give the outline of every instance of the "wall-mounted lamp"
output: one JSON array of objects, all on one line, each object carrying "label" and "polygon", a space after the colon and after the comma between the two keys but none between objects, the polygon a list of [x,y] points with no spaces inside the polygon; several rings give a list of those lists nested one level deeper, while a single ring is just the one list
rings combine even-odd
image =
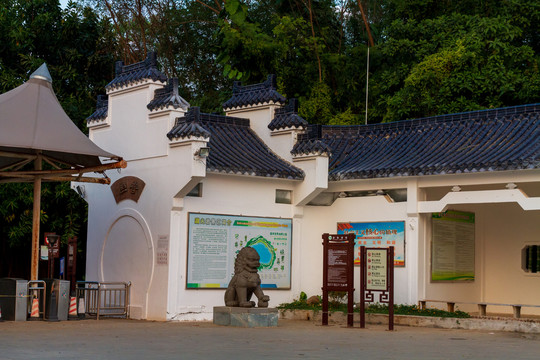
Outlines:
[{"label": "wall-mounted lamp", "polygon": [[451,190],[454,192],[458,192],[461,191],[461,187],[457,185],[453,186]]},{"label": "wall-mounted lamp", "polygon": [[201,158],[206,158],[208,157],[210,152],[210,148],[208,147],[201,147],[196,151],[194,155]]},{"label": "wall-mounted lamp", "polygon": [[506,186],[507,189],[512,190],[517,188],[517,185],[514,183],[508,183]]},{"label": "wall-mounted lamp", "polygon": [[346,198],[348,196],[347,193],[342,191],[342,192],[339,193],[338,197],[341,198]]}]

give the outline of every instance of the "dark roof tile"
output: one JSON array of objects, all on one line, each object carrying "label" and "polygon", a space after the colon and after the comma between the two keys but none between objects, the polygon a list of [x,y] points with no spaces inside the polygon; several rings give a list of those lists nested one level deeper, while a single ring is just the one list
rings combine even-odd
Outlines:
[{"label": "dark roof tile", "polygon": [[173,128],[166,136],[171,140],[181,138],[183,139],[189,137],[210,138],[210,132],[203,127],[200,123],[200,116],[198,107],[193,107],[186,115],[185,117],[177,118],[175,124]]},{"label": "dark roof tile", "polygon": [[116,74],[114,79],[110,83],[106,85],[106,89],[109,90],[118,88],[140,82],[144,80],[151,79],[154,81],[159,81],[164,83],[167,81],[167,77],[157,69],[157,56],[155,52],[150,52],[145,60],[134,64],[126,65],[121,61],[116,62],[115,71]]},{"label": "dark roof tile", "polygon": [[331,156],[332,150],[329,145],[327,145],[324,141],[317,139],[309,139],[305,141],[299,141],[295,144],[291,153],[293,156],[310,155],[319,155],[326,154],[327,156]]},{"label": "dark roof tile", "polygon": [[327,144],[332,150],[329,174],[330,180],[432,175],[527,169],[540,169],[540,104],[529,105],[446,115],[420,119],[362,126],[331,126],[309,125],[308,133],[298,141],[306,142],[318,139]]},{"label": "dark roof tile", "polygon": [[277,87],[276,79],[276,75],[268,75],[267,80],[262,83],[242,86],[240,82],[234,82],[233,87],[233,94],[231,98],[222,105],[224,110],[245,106],[254,105],[274,102],[273,103],[285,104],[286,99],[276,91]]},{"label": "dark roof tile", "polygon": [[298,115],[298,104],[296,99],[292,98],[286,106],[280,109],[276,109],[274,118],[267,127],[272,131],[277,130],[292,128],[307,128],[308,122]]},{"label": "dark roof tile", "polygon": [[97,99],[96,110],[86,119],[89,123],[94,121],[98,121],[102,120],[106,118],[108,113],[108,95],[98,95]]},{"label": "dark roof tile", "polygon": [[208,144],[211,150],[206,164],[208,171],[225,173],[299,180],[303,179],[304,175],[303,171],[297,168],[272,152],[250,127],[250,123],[248,119],[200,113],[198,107],[192,107],[185,117],[178,118],[175,125],[168,135],[169,139],[173,138],[190,124],[195,124],[209,133],[210,140]]},{"label": "dark roof tile", "polygon": [[171,106],[175,109],[181,108],[185,110],[189,109],[189,103],[180,96],[178,92],[178,78],[172,78],[167,80],[167,85],[160,89],[156,89],[154,93],[154,97],[147,107],[150,111],[162,109]]}]

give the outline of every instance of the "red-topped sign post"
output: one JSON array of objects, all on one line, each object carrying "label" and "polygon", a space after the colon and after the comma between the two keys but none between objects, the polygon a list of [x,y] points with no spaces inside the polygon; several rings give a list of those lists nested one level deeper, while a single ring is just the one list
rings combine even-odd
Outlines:
[{"label": "red-topped sign post", "polygon": [[365,329],[365,302],[374,302],[374,292],[380,292],[379,303],[387,303],[389,310],[389,331],[393,330],[394,320],[394,247],[384,248],[368,248],[361,246],[361,283],[360,306],[360,327]]},{"label": "red-topped sign post", "polygon": [[322,235],[323,243],[323,285],[322,290],[323,294],[322,325],[328,325],[328,311],[329,309],[328,296],[329,291],[346,291],[348,294],[348,303],[347,326],[353,328],[354,294],[354,254],[355,234],[330,234],[326,233]]}]

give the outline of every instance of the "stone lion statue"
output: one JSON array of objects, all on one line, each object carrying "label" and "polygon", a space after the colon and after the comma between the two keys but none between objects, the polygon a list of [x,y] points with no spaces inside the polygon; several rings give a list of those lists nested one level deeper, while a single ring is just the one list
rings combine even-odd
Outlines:
[{"label": "stone lion statue", "polygon": [[250,300],[253,294],[258,298],[258,307],[268,307],[269,296],[265,295],[260,287],[261,281],[256,269],[260,266],[260,256],[254,248],[247,246],[239,251],[235,261],[235,273],[229,284],[224,297],[226,306],[235,307],[255,307],[255,302]]}]

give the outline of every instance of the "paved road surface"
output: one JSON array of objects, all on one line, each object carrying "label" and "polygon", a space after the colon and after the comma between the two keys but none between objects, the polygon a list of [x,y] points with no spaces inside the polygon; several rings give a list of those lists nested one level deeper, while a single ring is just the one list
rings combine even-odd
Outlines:
[{"label": "paved road surface", "polygon": [[158,322],[112,319],[99,320],[67,321],[54,323],[44,322],[0,322],[0,359],[212,359],[366,359],[370,360],[387,359],[540,359],[540,335],[497,332],[401,327],[392,332],[387,331],[385,326],[368,325],[368,329],[350,329],[336,325],[325,327],[306,321],[280,320],[278,328],[257,328],[253,329],[222,327],[206,322]]}]

